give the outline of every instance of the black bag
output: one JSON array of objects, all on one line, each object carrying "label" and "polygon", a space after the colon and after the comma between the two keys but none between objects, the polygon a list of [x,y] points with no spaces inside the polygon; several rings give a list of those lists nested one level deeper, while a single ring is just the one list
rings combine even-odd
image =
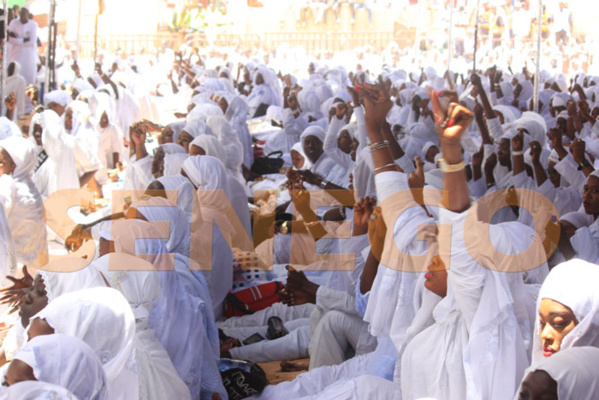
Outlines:
[{"label": "black bag", "polygon": [[[276,151],[270,153],[264,157],[260,157],[255,159],[250,171],[256,174],[262,175],[275,173],[279,173],[279,171],[283,165],[284,161],[282,157],[283,153],[280,151]],[[274,155],[279,155],[275,158]]]},{"label": "black bag", "polygon": [[218,366],[225,389],[230,400],[239,400],[256,395],[261,394],[263,390],[268,384],[265,373],[256,363],[227,359],[222,359],[218,362]]}]

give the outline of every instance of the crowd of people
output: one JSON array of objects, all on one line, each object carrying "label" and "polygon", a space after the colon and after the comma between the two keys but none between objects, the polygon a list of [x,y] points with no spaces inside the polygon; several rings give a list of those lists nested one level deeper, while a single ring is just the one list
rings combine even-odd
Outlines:
[{"label": "crowd of people", "polygon": [[[525,68],[518,72],[489,63],[464,76],[431,64],[422,69],[386,64],[365,70],[358,63],[341,65],[305,61],[305,70],[292,74],[274,68],[282,62],[276,58],[227,59],[186,45],[157,55],[116,55],[98,60],[78,60],[58,73],[64,86],[41,94],[35,73],[39,66],[21,53],[36,40],[24,8],[10,24],[6,114],[0,118],[0,274],[3,278],[0,353],[1,399],[275,399],[493,399],[520,398],[594,399],[599,389],[599,293],[594,287],[599,269],[599,76],[543,70],[538,98],[534,98],[533,75]],[[303,371],[292,380],[271,386],[258,363],[279,361],[282,370]]]}]

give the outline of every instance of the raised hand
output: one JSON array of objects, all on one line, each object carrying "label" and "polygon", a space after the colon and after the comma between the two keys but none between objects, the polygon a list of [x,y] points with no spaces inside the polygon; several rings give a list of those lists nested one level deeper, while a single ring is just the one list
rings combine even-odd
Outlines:
[{"label": "raised hand", "polygon": [[[443,91],[438,93],[433,91],[431,94],[431,98],[437,131],[441,139],[448,140],[452,142],[456,142],[460,140],[462,135],[470,124],[474,117],[471,111],[460,104],[456,91]],[[447,108],[441,106],[439,99],[446,97],[449,101]]]},{"label": "raised hand", "polygon": [[28,273],[26,265],[23,268],[23,278],[17,279],[11,276],[6,276],[6,278],[14,284],[0,289],[0,293],[2,293],[2,297],[0,297],[0,304],[9,304],[11,309],[10,314],[18,310],[22,302],[24,296],[33,285],[33,277]]},{"label": "raised hand", "polygon": [[361,101],[365,108],[365,118],[367,125],[374,126],[382,126],[390,109],[392,108],[393,104],[390,98],[390,83],[388,82],[385,84],[377,84],[373,85],[366,83],[361,84],[357,83],[356,86],[356,90],[359,90]]}]

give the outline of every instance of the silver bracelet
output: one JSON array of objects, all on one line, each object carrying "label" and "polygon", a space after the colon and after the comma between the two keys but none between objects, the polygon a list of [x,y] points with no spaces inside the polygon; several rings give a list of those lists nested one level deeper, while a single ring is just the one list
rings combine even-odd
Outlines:
[{"label": "silver bracelet", "polygon": [[373,143],[369,145],[370,151],[371,152],[388,147],[389,147],[389,143],[387,140],[383,140],[382,142]]},{"label": "silver bracelet", "polygon": [[393,162],[380,167],[375,168],[374,171],[376,173],[388,167],[395,166],[396,168],[396,164]]}]

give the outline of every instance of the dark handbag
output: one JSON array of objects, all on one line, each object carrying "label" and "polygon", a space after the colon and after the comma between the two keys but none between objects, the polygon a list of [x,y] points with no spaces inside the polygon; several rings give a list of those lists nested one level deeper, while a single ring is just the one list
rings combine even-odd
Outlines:
[{"label": "dark handbag", "polygon": [[268,384],[264,370],[255,363],[228,359],[222,359],[218,362],[218,366],[225,389],[230,400],[239,400],[256,395],[261,394],[263,390]]},{"label": "dark handbag", "polygon": [[[264,157],[260,157],[255,159],[253,165],[252,163],[251,172],[261,175],[279,173],[280,170],[284,163],[282,156],[284,154],[280,151],[276,151],[270,153]],[[275,158],[274,155],[279,155]]]}]

